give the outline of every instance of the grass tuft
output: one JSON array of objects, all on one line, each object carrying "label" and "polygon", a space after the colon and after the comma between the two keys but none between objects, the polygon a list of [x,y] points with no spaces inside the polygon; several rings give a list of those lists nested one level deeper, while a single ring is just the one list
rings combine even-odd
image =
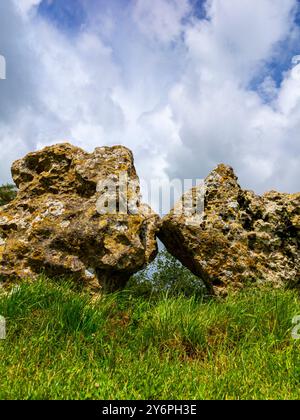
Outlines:
[{"label": "grass tuft", "polygon": [[75,290],[69,282],[52,282],[43,277],[39,281],[23,284],[9,294],[0,294],[0,314],[7,319],[7,338],[0,341],[0,372],[1,378],[0,399],[244,399],[298,399],[300,380],[300,342],[291,337],[292,317],[300,314],[300,302],[296,291],[250,289],[229,296],[222,301],[212,299],[204,300],[194,297],[161,295],[154,298],[138,296],[129,290],[91,300],[87,292]]}]

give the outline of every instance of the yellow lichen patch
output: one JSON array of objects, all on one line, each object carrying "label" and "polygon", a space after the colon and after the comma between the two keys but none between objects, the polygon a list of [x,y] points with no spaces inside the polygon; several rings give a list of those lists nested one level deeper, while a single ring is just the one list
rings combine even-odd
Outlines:
[{"label": "yellow lichen patch", "polygon": [[2,256],[4,252],[5,247],[3,246],[5,245],[0,245],[0,261],[2,261]]},{"label": "yellow lichen patch", "polygon": [[296,284],[300,282],[300,253],[299,249],[300,233],[300,194],[284,194],[272,191],[260,197],[250,191],[242,190],[231,167],[221,164],[205,178],[203,195],[204,209],[201,215],[178,214],[173,210],[162,221],[162,226],[159,236],[169,251],[179,259],[197,275],[203,278],[208,285],[212,284],[215,290],[223,294],[225,289],[232,287],[240,288],[244,284],[255,281],[264,282],[271,282],[275,285]]},{"label": "yellow lichen patch", "polygon": [[[43,148],[43,150],[31,153],[13,164],[12,173],[19,190],[16,200],[4,209],[0,209],[0,234],[6,232],[8,239],[5,245],[0,244],[0,274],[10,278],[23,278],[29,274],[33,277],[43,271],[49,276],[66,276],[94,287],[96,279],[100,282],[99,287],[104,286],[111,291],[123,286],[130,275],[140,269],[155,257],[157,250],[156,237],[159,221],[158,216],[151,211],[147,214],[143,212],[143,206],[140,202],[139,183],[133,163],[132,153],[125,147],[119,146],[98,148],[92,153],[87,153],[81,149],[66,143]],[[116,214],[108,212],[106,208],[99,209],[99,196],[98,185],[110,181],[116,187],[116,191],[124,191],[122,183],[123,177],[126,181],[125,197],[117,197]],[[117,211],[121,198],[127,198],[128,206],[122,214]],[[108,195],[106,200],[113,200],[115,195]]]}]

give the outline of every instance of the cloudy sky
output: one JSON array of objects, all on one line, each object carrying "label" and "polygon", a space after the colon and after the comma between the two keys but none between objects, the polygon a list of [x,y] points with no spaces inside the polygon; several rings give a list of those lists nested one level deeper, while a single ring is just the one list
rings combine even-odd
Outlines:
[{"label": "cloudy sky", "polygon": [[133,150],[139,175],[144,179],[202,178],[220,162],[232,165],[239,177],[241,185],[261,193],[270,189],[292,192],[300,191],[300,3],[296,0],[6,0],[0,2],[0,54],[6,58],[7,78],[0,81],[0,184],[10,180],[10,167],[13,160],[43,146],[66,140],[87,150],[103,145],[124,144]]}]

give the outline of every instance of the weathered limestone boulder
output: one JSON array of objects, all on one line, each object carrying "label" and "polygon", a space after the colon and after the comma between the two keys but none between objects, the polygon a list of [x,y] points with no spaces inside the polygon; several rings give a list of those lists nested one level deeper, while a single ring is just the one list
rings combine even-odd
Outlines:
[{"label": "weathered limestone boulder", "polygon": [[134,166],[132,153],[126,148],[121,146],[96,148],[92,154],[67,143],[47,147],[40,151],[34,152],[15,162],[12,167],[13,178],[19,190],[16,199],[0,209],[0,278],[2,282],[12,279],[33,278],[43,271],[49,277],[65,276],[96,289],[116,290],[124,286],[131,274],[141,269],[155,257],[157,252],[156,234],[159,218],[150,208],[140,202],[139,182]]},{"label": "weathered limestone boulder", "polygon": [[[163,218],[161,230],[159,236],[169,251],[195,274],[202,278],[205,283],[219,294],[225,293],[229,287],[239,288],[250,282],[269,282],[278,287],[285,285],[293,286],[300,283],[300,193],[292,194],[285,194],[272,191],[258,197],[253,192],[241,189],[232,168],[221,164],[206,178],[203,185],[194,188],[187,193],[167,216]],[[193,196],[194,204],[189,199],[182,212],[176,210],[181,208],[184,200]],[[201,210],[196,211],[196,204]],[[204,207],[199,206],[202,201]]]}]

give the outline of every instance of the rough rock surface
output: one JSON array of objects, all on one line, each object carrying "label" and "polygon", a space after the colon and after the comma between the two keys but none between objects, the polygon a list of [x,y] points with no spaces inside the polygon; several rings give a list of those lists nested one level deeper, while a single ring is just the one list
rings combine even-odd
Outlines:
[{"label": "rough rock surface", "polygon": [[[12,167],[13,178],[19,190],[16,198],[9,204],[0,208],[0,278],[2,282],[12,279],[31,278],[42,272],[49,276],[66,276],[96,289],[115,290],[123,287],[131,274],[141,269],[155,257],[157,252],[156,235],[159,218],[149,207],[140,203],[139,182],[134,166],[132,153],[126,148],[121,146],[95,148],[94,153],[88,153],[67,143],[47,147],[40,151],[34,152],[15,162]],[[116,197],[116,204],[112,212],[110,206]]]},{"label": "rough rock surface", "polygon": [[[287,194],[271,191],[259,197],[250,191],[242,190],[231,167],[221,164],[205,179],[203,186],[195,187],[187,193],[168,215],[163,218],[161,230],[159,236],[169,251],[194,273],[203,279],[206,284],[219,294],[225,293],[229,287],[238,288],[249,282],[270,282],[276,286],[288,285],[290,286],[300,284],[300,193],[292,194]],[[203,212],[195,212],[195,208],[188,207],[180,214],[175,211],[186,195],[197,197],[201,197],[204,202]]]}]

